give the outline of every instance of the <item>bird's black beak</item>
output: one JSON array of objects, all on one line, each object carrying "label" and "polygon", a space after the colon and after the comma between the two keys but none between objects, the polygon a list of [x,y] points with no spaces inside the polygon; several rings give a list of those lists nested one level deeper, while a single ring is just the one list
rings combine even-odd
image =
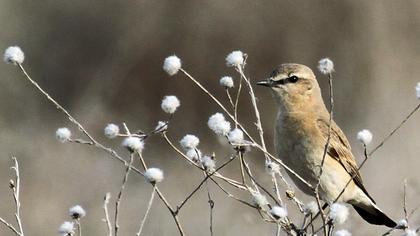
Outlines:
[{"label": "bird's black beak", "polygon": [[263,80],[256,83],[258,85],[268,87],[272,87],[273,83],[271,79],[265,79],[267,80]]}]

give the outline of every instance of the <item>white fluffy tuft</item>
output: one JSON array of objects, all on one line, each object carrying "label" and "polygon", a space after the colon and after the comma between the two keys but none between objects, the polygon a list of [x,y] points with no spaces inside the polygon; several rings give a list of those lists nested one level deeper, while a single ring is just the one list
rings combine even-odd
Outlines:
[{"label": "white fluffy tuft", "polygon": [[420,99],[420,82],[418,82],[415,88],[416,92],[416,95],[417,99]]},{"label": "white fluffy tuft", "polygon": [[218,135],[227,135],[230,130],[230,122],[226,121],[222,113],[217,113],[215,114],[214,114],[209,118],[208,123],[209,128]]},{"label": "white fluffy tuft", "polygon": [[161,132],[166,131],[168,127],[168,123],[163,121],[158,121],[158,125],[155,127],[155,131],[157,132]]},{"label": "white fluffy tuft", "polygon": [[148,168],[145,173],[144,175],[148,182],[152,183],[152,184],[160,182],[162,182],[164,178],[164,174],[162,170],[158,168]]},{"label": "white fluffy tuft", "polygon": [[127,148],[129,151],[133,152],[137,152],[141,153],[143,151],[144,147],[144,143],[140,138],[131,136],[126,138],[125,138],[122,143],[122,146]]},{"label": "white fluffy tuft", "polygon": [[171,76],[175,75],[179,70],[181,67],[181,60],[176,55],[172,55],[172,56],[167,57],[164,61],[163,67],[164,71],[168,73]]},{"label": "white fluffy tuft", "polygon": [[201,151],[197,149],[190,149],[186,152],[186,156],[191,160],[195,162],[199,162],[201,159]]},{"label": "white fluffy tuft", "polygon": [[4,61],[9,64],[15,64],[13,65],[22,64],[25,58],[24,54],[20,47],[16,46],[11,46],[7,48],[4,53]]},{"label": "white fluffy tuft", "polygon": [[60,128],[59,127],[56,131],[56,138],[62,143],[69,141],[71,137],[71,132],[68,128],[64,127]]},{"label": "white fluffy tuft", "polygon": [[82,218],[86,215],[86,211],[79,205],[76,205],[72,207],[69,210],[69,215],[74,219],[78,219]]},{"label": "white fluffy tuft", "polygon": [[226,58],[226,65],[229,66],[238,66],[243,65],[244,61],[244,56],[242,52],[240,51],[232,51]]},{"label": "white fluffy tuft", "polygon": [[180,105],[180,101],[179,100],[176,96],[171,95],[169,96],[165,96],[163,100],[162,99],[161,107],[163,111],[169,114],[173,114],[177,109]]},{"label": "white fluffy tuft", "polygon": [[266,160],[265,165],[265,169],[267,173],[271,174],[275,174],[280,172],[280,166],[278,164],[271,161],[270,160]]},{"label": "white fluffy tuft", "polygon": [[402,236],[417,236],[418,235],[416,231],[417,230],[411,229],[406,229],[404,235]]},{"label": "white fluffy tuft", "polygon": [[234,87],[234,83],[232,77],[228,76],[225,76],[221,78],[219,82],[221,86],[225,87],[226,88],[232,88]]},{"label": "white fluffy tuft", "polygon": [[334,233],[334,236],[351,236],[352,234],[348,231],[344,229],[340,229],[342,230],[339,230]]},{"label": "white fluffy tuft", "polygon": [[241,144],[243,142],[244,138],[244,134],[242,130],[238,128],[236,128],[232,130],[228,133],[228,138],[229,142],[235,145]]},{"label": "white fluffy tuft", "polygon": [[365,145],[366,145],[370,144],[373,138],[373,137],[372,133],[368,130],[366,129],[364,129],[360,131],[357,134],[357,139]]},{"label": "white fluffy tuft", "polygon": [[111,139],[117,137],[119,133],[119,131],[120,131],[118,126],[114,124],[111,123],[107,125],[104,130],[104,133],[106,137]]},{"label": "white fluffy tuft", "polygon": [[331,204],[329,216],[333,221],[334,223],[339,224],[343,224],[347,219],[349,215],[349,211],[347,207],[343,205],[338,203]]},{"label": "white fluffy tuft", "polygon": [[66,236],[75,234],[74,233],[74,224],[73,222],[69,222],[67,221],[65,222],[59,227],[58,232],[61,236]]},{"label": "white fluffy tuft", "polygon": [[306,214],[310,214],[314,215],[318,213],[319,209],[317,203],[314,201],[310,201],[312,202],[307,203],[304,208]]},{"label": "white fluffy tuft", "polygon": [[199,144],[199,138],[194,135],[188,134],[187,133],[180,141],[180,145],[186,150],[191,149],[195,149]]},{"label": "white fluffy tuft", "polygon": [[262,208],[270,203],[267,200],[266,196],[258,192],[254,192],[250,194],[252,194],[252,201],[254,205],[255,206],[261,208]]},{"label": "white fluffy tuft", "polygon": [[210,156],[205,156],[201,158],[201,162],[205,169],[209,172],[214,172],[216,168],[216,166],[215,162],[214,157]]},{"label": "white fluffy tuft", "polygon": [[287,217],[288,213],[286,209],[283,207],[278,206],[274,206],[270,211],[270,212],[274,217],[282,219]]},{"label": "white fluffy tuft", "polygon": [[328,58],[322,58],[318,63],[318,67],[319,71],[323,74],[329,74],[333,72],[334,72],[334,65],[333,61]]}]

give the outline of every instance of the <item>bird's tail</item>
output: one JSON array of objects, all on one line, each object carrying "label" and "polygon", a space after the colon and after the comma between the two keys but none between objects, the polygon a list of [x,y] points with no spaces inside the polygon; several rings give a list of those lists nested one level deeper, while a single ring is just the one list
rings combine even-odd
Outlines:
[{"label": "bird's tail", "polygon": [[391,219],[380,210],[374,203],[368,204],[360,203],[356,203],[358,204],[352,204],[352,205],[357,212],[363,219],[372,224],[379,225],[384,225],[388,227],[393,228],[397,226],[396,222]]}]

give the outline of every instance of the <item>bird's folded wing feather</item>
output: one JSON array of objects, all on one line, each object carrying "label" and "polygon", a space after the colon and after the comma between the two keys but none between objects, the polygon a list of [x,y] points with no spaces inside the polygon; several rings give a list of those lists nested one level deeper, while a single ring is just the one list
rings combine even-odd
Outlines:
[{"label": "bird's folded wing feather", "polygon": [[[333,120],[331,126],[330,140],[327,151],[328,156],[333,158],[340,163],[353,179],[354,183],[368,196],[371,198],[364,187],[363,184],[362,178],[358,170],[358,167],[354,158],[351,152],[351,148],[349,143],[346,137],[342,131]],[[323,133],[322,138],[323,137],[326,144],[329,130],[329,120],[319,119],[317,123],[319,130]]]}]

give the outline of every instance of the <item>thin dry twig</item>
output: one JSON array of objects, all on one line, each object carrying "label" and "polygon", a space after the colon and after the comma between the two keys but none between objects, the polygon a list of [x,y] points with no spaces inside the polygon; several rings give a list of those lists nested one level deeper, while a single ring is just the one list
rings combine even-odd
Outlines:
[{"label": "thin dry twig", "polygon": [[112,236],[112,227],[109,215],[108,207],[109,201],[111,196],[110,193],[107,193],[104,198],[103,211],[104,209],[105,218],[106,219],[104,219],[107,226],[108,232],[108,236]]},{"label": "thin dry twig", "polygon": [[140,236],[145,224],[146,220],[148,216],[152,205],[154,200],[155,192],[155,187],[153,187],[153,188],[148,205],[147,209],[145,213],[141,222],[140,227],[136,235],[136,236]]},{"label": "thin dry twig", "polygon": [[128,179],[131,168],[130,167],[132,166],[134,159],[134,153],[131,153],[130,157],[130,161],[127,167],[126,168],[125,174],[123,179],[122,184],[119,191],[115,205],[115,211],[114,230],[114,235],[117,236],[118,234],[119,226],[120,228],[119,224],[118,219],[119,221],[119,209],[121,202],[123,194],[124,189]]}]

